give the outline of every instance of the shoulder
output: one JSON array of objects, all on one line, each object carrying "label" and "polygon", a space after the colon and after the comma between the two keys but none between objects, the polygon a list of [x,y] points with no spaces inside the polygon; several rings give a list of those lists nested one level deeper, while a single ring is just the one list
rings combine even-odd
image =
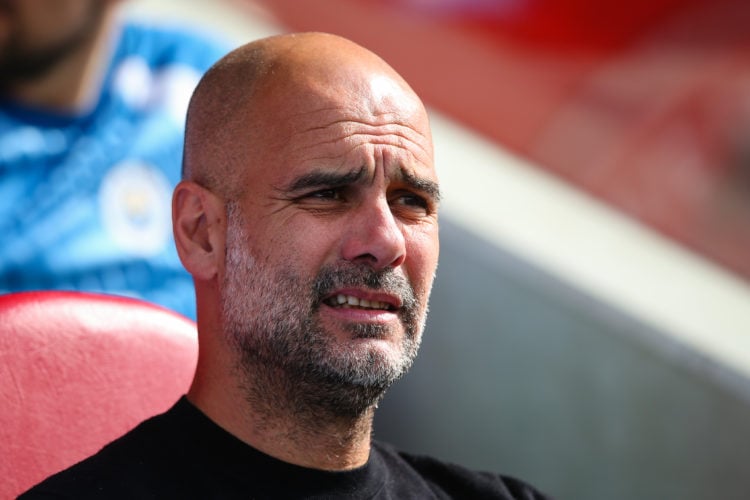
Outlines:
[{"label": "shoulder", "polygon": [[138,21],[129,21],[124,24],[116,58],[138,57],[144,59],[153,67],[165,66],[179,64],[192,67],[202,72],[206,70],[229,50],[230,46],[229,42],[216,35],[193,29],[187,26],[150,24]]},{"label": "shoulder", "polygon": [[515,478],[494,473],[473,470],[453,463],[442,461],[432,457],[412,454],[398,451],[391,446],[383,443],[375,442],[372,447],[382,458],[390,472],[399,475],[395,480],[415,481],[417,477],[433,491],[438,498],[485,499],[502,499],[545,500],[550,499],[530,485]]},{"label": "shoulder", "polygon": [[[228,52],[229,45],[186,27],[167,26],[130,21],[123,25],[119,41],[111,60],[105,85],[107,97],[113,97],[115,102],[124,105],[109,107],[114,115],[127,118],[123,123],[127,126],[138,125],[132,132],[145,140],[139,142],[131,141],[132,150],[142,146],[151,154],[168,154],[167,163],[174,172],[174,162],[173,153],[181,154],[183,125],[190,98],[202,75],[219,59]],[[155,134],[164,134],[167,140],[157,140]]]},{"label": "shoulder", "polygon": [[177,430],[181,427],[179,419],[175,417],[173,409],[166,413],[144,421],[131,431],[107,445],[94,455],[46,479],[19,497],[20,500],[51,498],[70,498],[83,499],[152,498],[149,489],[144,488],[152,479],[171,475],[181,466],[173,460],[175,456],[180,457],[179,453],[174,452],[182,446]]}]

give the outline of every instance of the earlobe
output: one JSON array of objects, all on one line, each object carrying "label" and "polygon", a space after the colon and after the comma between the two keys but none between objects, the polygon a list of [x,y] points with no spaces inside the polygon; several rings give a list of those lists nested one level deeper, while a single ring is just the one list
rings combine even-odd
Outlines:
[{"label": "earlobe", "polygon": [[175,242],[179,256],[185,268],[198,280],[209,280],[214,277],[223,258],[223,240],[224,228],[223,205],[219,199],[209,191],[196,183],[188,181],[182,181],[175,187],[172,204],[173,229]]}]

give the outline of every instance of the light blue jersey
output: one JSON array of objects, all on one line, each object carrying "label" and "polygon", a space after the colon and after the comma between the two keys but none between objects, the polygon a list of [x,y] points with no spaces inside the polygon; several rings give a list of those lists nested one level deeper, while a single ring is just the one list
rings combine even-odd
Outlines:
[{"label": "light blue jersey", "polygon": [[189,98],[202,73],[226,52],[226,48],[186,32],[126,24],[114,54],[98,105],[86,115],[62,116],[0,100],[0,292],[41,289],[85,290],[134,296],[166,306],[194,319],[195,310],[192,280],[179,262],[171,234],[171,190],[180,177],[185,114]]}]

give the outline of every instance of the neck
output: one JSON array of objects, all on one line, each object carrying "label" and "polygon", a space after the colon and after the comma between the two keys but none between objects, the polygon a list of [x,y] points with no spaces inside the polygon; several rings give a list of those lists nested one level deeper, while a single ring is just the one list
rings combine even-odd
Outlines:
[{"label": "neck", "polygon": [[9,88],[7,93],[12,98],[27,105],[63,112],[71,112],[82,111],[94,105],[99,95],[111,53],[113,28],[116,21],[114,9],[109,9],[105,14],[95,33],[83,43],[68,57],[35,80],[17,84]]},{"label": "neck", "polygon": [[[316,396],[308,399],[307,395],[321,393],[321,388],[313,389],[262,370],[250,376],[238,377],[236,370],[230,370],[217,377],[215,370],[206,370],[199,360],[195,379],[188,394],[188,399],[219,425],[232,434],[260,451],[283,461],[304,467],[333,471],[348,470],[364,465],[369,457],[374,404],[361,411],[342,413],[336,409],[322,404]],[[223,366],[232,366],[230,361]]]}]

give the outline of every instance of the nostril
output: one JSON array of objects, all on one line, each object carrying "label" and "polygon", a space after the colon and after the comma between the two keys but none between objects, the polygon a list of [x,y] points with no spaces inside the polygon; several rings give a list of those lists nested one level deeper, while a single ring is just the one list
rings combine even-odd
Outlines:
[{"label": "nostril", "polygon": [[365,262],[371,264],[375,264],[379,261],[378,260],[376,256],[370,253],[367,253],[356,256],[352,261],[355,262]]},{"label": "nostril", "polygon": [[400,266],[401,265],[402,265],[406,257],[404,253],[400,253],[390,264],[390,266],[395,268]]}]

